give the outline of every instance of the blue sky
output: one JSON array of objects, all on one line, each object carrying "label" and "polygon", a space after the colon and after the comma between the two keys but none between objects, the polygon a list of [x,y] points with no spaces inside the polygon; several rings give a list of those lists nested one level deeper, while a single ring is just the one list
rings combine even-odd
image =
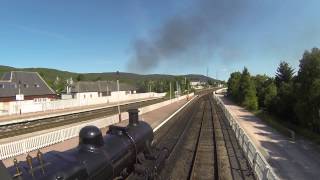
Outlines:
[{"label": "blue sky", "polygon": [[199,5],[201,0],[184,0],[176,1],[166,0],[160,1],[140,0],[124,0],[120,1],[94,0],[90,1],[78,0],[69,1],[29,0],[24,1],[12,0],[0,0],[0,64],[18,67],[46,67],[78,72],[95,72],[124,71],[143,73],[158,73],[181,74],[192,73],[205,74],[208,66],[210,76],[226,80],[232,71],[240,70],[246,65],[253,74],[259,73],[273,75],[277,66],[282,59],[288,61],[293,67],[297,68],[303,52],[314,47],[320,47],[320,1],[314,0],[301,1],[300,0],[213,0],[212,8],[207,6],[210,12],[206,21],[206,30],[198,32],[204,34],[186,47],[181,48],[172,54],[159,54],[159,62],[154,64],[151,68],[132,68],[130,63],[135,55],[134,42],[141,39],[147,41],[149,46],[153,47],[162,38],[161,32],[171,20],[177,16],[187,20],[198,15],[202,10],[203,6]]}]

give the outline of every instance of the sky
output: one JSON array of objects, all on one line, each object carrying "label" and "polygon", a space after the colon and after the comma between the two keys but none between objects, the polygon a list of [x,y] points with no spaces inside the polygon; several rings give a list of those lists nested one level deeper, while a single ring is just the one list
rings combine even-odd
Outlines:
[{"label": "sky", "polygon": [[245,65],[252,74],[265,74],[273,76],[279,63],[284,60],[288,62],[297,70],[303,52],[314,47],[320,47],[320,1],[316,0],[183,0],[176,1],[168,0],[157,1],[143,0],[70,0],[66,1],[60,0],[51,1],[47,0],[0,0],[0,64],[15,67],[40,67],[53,68],[75,72],[106,72],[123,71],[144,74],[154,73],[169,74],[205,74],[208,68],[209,76],[227,80],[231,72],[241,71]]}]

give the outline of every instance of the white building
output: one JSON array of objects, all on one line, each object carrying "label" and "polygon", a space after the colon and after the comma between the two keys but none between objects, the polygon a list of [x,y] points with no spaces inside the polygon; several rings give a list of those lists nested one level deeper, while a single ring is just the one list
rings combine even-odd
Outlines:
[{"label": "white building", "polygon": [[117,83],[113,81],[78,81],[80,82],[75,82],[69,87],[67,88],[71,88],[70,93],[74,99],[92,99],[105,96],[113,96],[119,94],[120,96],[134,93],[136,92],[136,88],[135,87],[128,84],[123,83],[119,83],[119,93],[117,87]]},{"label": "white building", "polygon": [[190,81],[190,84],[191,88],[196,89],[203,89],[206,84],[207,86],[207,82],[203,81]]}]

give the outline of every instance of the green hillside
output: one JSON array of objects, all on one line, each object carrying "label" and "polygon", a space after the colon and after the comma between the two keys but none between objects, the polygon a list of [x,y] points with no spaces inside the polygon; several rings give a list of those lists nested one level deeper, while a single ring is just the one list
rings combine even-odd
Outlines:
[{"label": "green hillside", "polygon": [[[59,92],[63,90],[66,79],[72,78],[75,81],[86,81],[109,80],[114,81],[118,79],[122,82],[134,85],[138,87],[140,91],[147,91],[151,85],[152,90],[159,91],[166,91],[168,83],[172,82],[179,82],[179,84],[183,84],[186,76],[188,82],[191,80],[197,80],[206,81],[210,83],[214,83],[218,81],[212,78],[201,75],[194,74],[184,75],[176,75],[156,74],[140,75],[140,74],[121,72],[114,72],[92,73],[79,73],[57,70],[58,69],[40,68],[17,68],[6,66],[0,66],[0,78],[5,72],[16,71],[29,71],[38,72],[46,81],[52,88]],[[59,81],[56,80],[57,77],[59,77]],[[164,86],[161,88],[157,87],[159,86]]]}]

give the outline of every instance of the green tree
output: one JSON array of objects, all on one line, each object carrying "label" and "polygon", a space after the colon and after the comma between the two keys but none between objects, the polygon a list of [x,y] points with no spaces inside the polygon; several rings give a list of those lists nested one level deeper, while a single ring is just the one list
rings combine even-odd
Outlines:
[{"label": "green tree", "polygon": [[255,85],[258,99],[258,103],[259,107],[261,107],[265,106],[264,101],[265,99],[266,87],[270,84],[270,80],[272,83],[272,81],[268,76],[264,75],[257,75],[253,77],[253,78]]},{"label": "green tree", "polygon": [[264,94],[264,101],[263,103],[266,108],[270,111],[274,110],[276,101],[277,93],[277,85],[276,87],[275,83],[272,82],[270,83],[265,87]]},{"label": "green tree", "polygon": [[85,76],[83,74],[79,74],[76,78],[77,81],[84,81],[85,80]]},{"label": "green tree", "polygon": [[276,84],[278,87],[282,84],[280,83],[290,83],[292,81],[294,74],[294,70],[287,62],[283,61],[281,62],[280,62],[279,66],[276,72],[276,76],[275,78]]},{"label": "green tree", "polygon": [[294,78],[293,73],[294,75],[294,69],[286,62],[282,61],[277,69],[276,74],[275,81],[277,88],[277,96],[275,102],[277,108],[274,109],[274,113],[281,117],[285,120],[292,121],[290,122],[294,123],[294,105],[296,101],[296,99],[294,93]]},{"label": "green tree", "polygon": [[245,67],[242,73],[239,86],[239,95],[240,103],[247,108],[251,110],[257,110],[258,108],[258,99],[256,95],[256,89],[253,80],[251,80],[251,77],[249,72],[247,68]]},{"label": "green tree", "polygon": [[65,83],[58,75],[55,80],[52,84],[53,89],[59,94],[65,89]]},{"label": "green tree", "polygon": [[241,73],[239,72],[233,72],[230,76],[229,80],[228,78],[228,84],[227,82],[228,88],[228,95],[232,97],[231,98],[237,102],[239,102],[239,86],[241,77]]},{"label": "green tree", "polygon": [[305,52],[302,59],[300,61],[299,69],[296,83],[297,93],[296,92],[297,98],[297,102],[295,108],[299,121],[303,125],[307,126],[315,132],[320,133],[320,50],[317,48],[313,48],[310,52],[308,51]]}]

